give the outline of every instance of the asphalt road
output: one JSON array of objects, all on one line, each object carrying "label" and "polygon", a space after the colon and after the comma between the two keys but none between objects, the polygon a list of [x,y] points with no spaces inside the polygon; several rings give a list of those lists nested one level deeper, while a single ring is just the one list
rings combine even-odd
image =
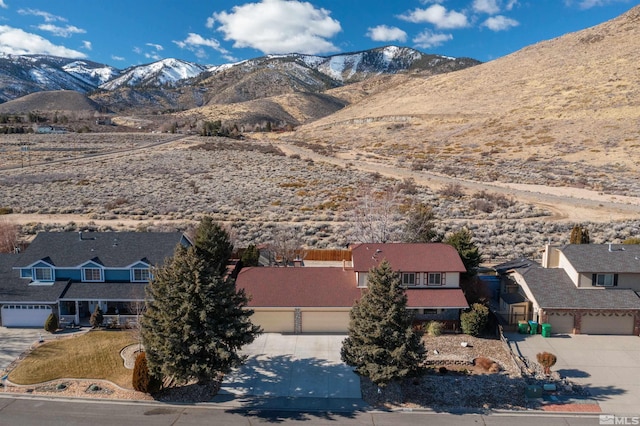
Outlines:
[{"label": "asphalt road", "polygon": [[139,426],[152,425],[156,426],[173,425],[244,425],[273,424],[290,425],[303,423],[309,425],[354,425],[399,426],[424,424],[460,426],[474,425],[503,426],[516,424],[520,426],[593,425],[600,424],[598,415],[579,416],[573,415],[543,415],[500,413],[487,415],[423,412],[387,412],[373,411],[337,413],[289,411],[248,411],[244,409],[230,409],[211,404],[197,405],[170,405],[159,403],[111,402],[79,400],[64,400],[29,397],[18,397],[0,394],[0,425],[38,426],[43,425],[61,426],[86,425],[134,425]]}]

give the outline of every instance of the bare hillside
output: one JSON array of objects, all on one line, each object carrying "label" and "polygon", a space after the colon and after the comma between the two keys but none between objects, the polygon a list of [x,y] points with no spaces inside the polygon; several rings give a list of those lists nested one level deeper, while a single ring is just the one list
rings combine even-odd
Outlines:
[{"label": "bare hillside", "polygon": [[43,111],[52,112],[56,111],[73,112],[98,112],[102,108],[96,103],[83,94],[70,90],[58,90],[56,91],[36,92],[17,99],[0,104],[0,112],[5,113],[26,113],[34,111]]},{"label": "bare hillside", "polygon": [[368,152],[386,160],[393,159],[415,170],[423,168],[449,175],[481,180],[543,184],[555,186],[574,186],[639,196],[637,166],[640,162],[640,69],[637,60],[640,56],[640,5],[618,18],[592,28],[533,45],[501,59],[452,73],[426,78],[413,78],[367,97],[336,113],[298,129],[293,138],[300,141],[332,146],[335,151]]}]

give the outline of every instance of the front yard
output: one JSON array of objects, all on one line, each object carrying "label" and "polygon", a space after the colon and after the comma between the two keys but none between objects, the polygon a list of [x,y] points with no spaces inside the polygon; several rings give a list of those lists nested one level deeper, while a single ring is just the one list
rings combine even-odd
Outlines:
[{"label": "front yard", "polygon": [[131,389],[132,370],[125,368],[120,352],[124,347],[136,342],[131,333],[126,331],[91,331],[82,335],[50,341],[35,348],[9,375],[8,379],[12,382],[19,385],[30,385],[65,378],[107,380],[127,389]]}]

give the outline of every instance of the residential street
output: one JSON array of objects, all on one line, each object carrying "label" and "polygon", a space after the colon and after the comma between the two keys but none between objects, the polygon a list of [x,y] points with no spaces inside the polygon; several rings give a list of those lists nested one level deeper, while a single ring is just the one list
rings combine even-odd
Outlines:
[{"label": "residential street", "polygon": [[208,404],[181,406],[156,403],[137,403],[72,400],[54,400],[42,398],[8,396],[0,393],[0,424],[5,425],[38,426],[111,425],[161,426],[168,425],[242,425],[273,424],[290,425],[304,423],[310,425],[346,425],[405,426],[421,424],[460,426],[504,426],[516,424],[520,426],[549,426],[596,425],[600,424],[598,415],[579,416],[571,415],[554,415],[498,413],[489,415],[437,413],[431,412],[369,412],[353,411],[341,412],[268,410],[258,411],[249,411]]}]

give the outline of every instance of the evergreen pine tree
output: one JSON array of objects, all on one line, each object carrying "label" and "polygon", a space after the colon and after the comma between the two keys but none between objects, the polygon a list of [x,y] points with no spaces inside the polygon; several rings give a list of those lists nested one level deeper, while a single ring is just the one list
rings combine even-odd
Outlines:
[{"label": "evergreen pine tree", "polygon": [[194,244],[199,255],[207,264],[213,274],[218,274],[222,276],[225,274],[227,263],[232,253],[233,249],[228,233],[217,223],[209,216],[204,216],[195,232]]},{"label": "evergreen pine tree", "polygon": [[246,267],[253,266],[259,266],[259,260],[260,254],[258,248],[254,244],[250,244],[242,254],[241,259],[242,265]]},{"label": "evergreen pine tree", "polygon": [[343,342],[341,353],[342,360],[354,368],[357,373],[368,378],[381,387],[392,381],[416,374],[425,358],[425,349],[419,333],[412,328],[413,317],[406,308],[407,300],[405,292],[401,285],[399,274],[392,269],[389,263],[385,260],[378,267],[371,270],[368,276],[368,289],[360,301],[353,306],[350,315],[349,335]]},{"label": "evergreen pine tree", "polygon": [[435,229],[434,221],[436,218],[431,207],[424,203],[416,203],[407,211],[407,220],[404,226],[403,233],[403,241],[410,243],[426,243],[434,241],[438,238],[438,234]]},{"label": "evergreen pine tree", "polygon": [[472,240],[472,234],[468,229],[464,228],[447,237],[443,242],[454,247],[457,251],[466,269],[466,276],[470,277],[476,274],[476,269],[482,261],[482,255],[477,245]]},{"label": "evergreen pine tree", "polygon": [[[234,280],[224,278],[220,272],[228,258],[211,258],[211,252],[227,253],[228,236],[212,232],[222,238],[219,242],[200,240],[206,231],[199,229],[196,238],[196,246],[188,248],[179,246],[174,256],[167,261],[165,265],[155,270],[153,279],[147,288],[148,298],[147,308],[142,319],[142,336],[146,351],[148,365],[152,375],[157,377],[170,376],[180,383],[195,380],[202,385],[215,380],[219,372],[226,373],[241,364],[244,359],[237,351],[244,345],[252,342],[260,331],[259,327],[253,325],[249,320],[253,311],[244,309],[248,300],[243,290],[236,291]],[[222,228],[209,227],[210,221],[205,221],[202,226],[216,230]]]}]

